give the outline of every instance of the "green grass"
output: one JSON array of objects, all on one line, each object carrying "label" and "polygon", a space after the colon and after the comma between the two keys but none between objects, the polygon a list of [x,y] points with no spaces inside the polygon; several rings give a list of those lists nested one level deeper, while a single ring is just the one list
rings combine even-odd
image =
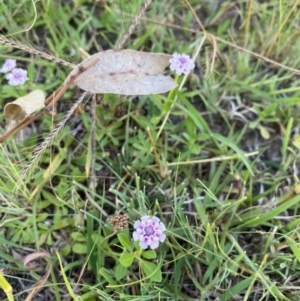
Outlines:
[{"label": "green grass", "polygon": [[[299,66],[300,60],[299,1],[240,1],[154,0],[123,48],[149,52],[186,53],[195,57],[196,67],[190,75],[175,77],[180,88],[162,95],[127,97],[107,94],[93,98],[88,96],[53,141],[44,149],[38,159],[24,175],[24,169],[34,157],[34,149],[46,140],[82,94],[77,88],[71,87],[58,102],[55,117],[46,113],[23,132],[26,138],[19,144],[14,135],[0,145],[0,300],[65,300],[67,295],[72,300],[221,300],[299,300],[300,253],[299,240],[299,148],[300,97]],[[19,67],[27,69],[29,80],[21,87],[11,87],[0,73],[1,88],[0,99],[1,134],[5,133],[4,105],[36,89],[41,89],[48,96],[62,84],[74,65],[78,64],[90,54],[117,47],[144,1],[109,0],[33,1],[0,2],[0,36],[10,38],[10,44],[0,43],[0,65],[8,58],[15,58]],[[145,214],[157,216],[165,223],[167,238],[155,251],[141,251],[132,239],[133,223]],[[111,224],[111,218],[119,214],[128,214],[129,228],[118,232]]]}]

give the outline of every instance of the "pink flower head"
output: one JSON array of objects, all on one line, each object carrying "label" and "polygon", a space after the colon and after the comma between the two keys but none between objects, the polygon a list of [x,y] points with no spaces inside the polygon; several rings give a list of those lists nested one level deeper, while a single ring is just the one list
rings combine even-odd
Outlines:
[{"label": "pink flower head", "polygon": [[166,230],[165,225],[161,222],[159,218],[155,217],[143,216],[140,220],[135,222],[133,227],[137,230],[133,232],[133,238],[135,241],[139,241],[139,244],[142,249],[146,249],[150,246],[151,249],[155,249],[159,246],[159,242],[163,242],[165,240],[166,236],[163,232]]},{"label": "pink flower head", "polygon": [[192,69],[194,69],[195,65],[193,61],[190,57],[189,55],[183,54],[174,53],[169,61],[170,63],[170,69],[173,71],[177,71],[175,72],[179,75],[184,74],[189,74]]},{"label": "pink flower head", "polygon": [[0,73],[5,73],[9,72],[15,68],[16,66],[16,60],[14,59],[6,59],[1,69],[0,68]]},{"label": "pink flower head", "polygon": [[6,79],[7,79],[9,84],[12,86],[16,86],[24,84],[27,79],[28,81],[27,72],[27,71],[23,69],[19,68],[16,68],[11,71],[11,72],[6,75]]}]

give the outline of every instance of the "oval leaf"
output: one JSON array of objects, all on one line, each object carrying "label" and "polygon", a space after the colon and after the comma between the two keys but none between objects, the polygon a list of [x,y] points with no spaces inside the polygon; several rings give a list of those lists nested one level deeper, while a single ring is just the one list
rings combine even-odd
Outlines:
[{"label": "oval leaf", "polygon": [[134,254],[129,253],[125,253],[120,256],[119,261],[124,267],[130,267],[133,262],[134,258],[135,258]]},{"label": "oval leaf", "polygon": [[146,250],[148,251],[144,251],[143,250],[142,255],[145,259],[155,259],[157,257],[157,253],[153,250]]},{"label": "oval leaf", "polygon": [[119,234],[117,235],[119,240],[121,244],[126,250],[130,251],[132,250],[131,246],[130,241],[127,234],[122,232],[121,233],[117,233]]},{"label": "oval leaf", "polygon": [[120,264],[117,264],[115,268],[115,269],[114,273],[117,280],[121,280],[123,278],[127,275],[127,268]]},{"label": "oval leaf", "polygon": [[[174,89],[177,85],[171,77],[160,74],[169,64],[170,55],[166,54],[140,52],[132,50],[126,50],[118,51],[108,50],[93,55],[76,67],[71,74],[78,71],[82,73],[75,79],[74,84],[82,89],[92,93],[108,93],[126,95],[144,95],[164,93]],[[95,63],[91,68],[89,66],[95,61]]]},{"label": "oval leaf", "polygon": [[155,264],[154,263],[143,260],[142,261],[142,267],[147,277],[148,277],[153,281],[157,282],[161,282],[162,280],[162,274],[160,268]]},{"label": "oval leaf", "polygon": [[72,247],[73,252],[77,254],[86,254],[87,252],[87,245],[85,244],[79,243],[75,243]]},{"label": "oval leaf", "polygon": [[268,130],[264,126],[260,125],[257,127],[259,127],[260,133],[262,137],[266,140],[268,140],[270,138],[270,134]]}]

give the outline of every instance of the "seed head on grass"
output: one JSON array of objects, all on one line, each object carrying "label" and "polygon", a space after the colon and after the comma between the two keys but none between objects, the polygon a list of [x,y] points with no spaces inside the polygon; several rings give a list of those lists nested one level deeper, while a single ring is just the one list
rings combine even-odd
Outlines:
[{"label": "seed head on grass", "polygon": [[144,216],[139,220],[134,223],[134,228],[137,230],[133,232],[133,238],[135,241],[139,241],[139,244],[142,249],[146,249],[150,246],[151,249],[155,249],[159,246],[159,242],[163,242],[165,240],[166,236],[163,232],[166,230],[165,225],[156,217]]},{"label": "seed head on grass", "polygon": [[27,75],[27,71],[23,69],[19,68],[14,68],[10,73],[6,74],[6,78],[8,81],[9,85],[14,86],[16,86],[24,84],[28,79]]},{"label": "seed head on grass", "polygon": [[170,64],[170,68],[171,70],[177,72],[175,73],[179,75],[184,74],[189,74],[192,69],[194,69],[195,65],[194,61],[191,59],[189,55],[183,54],[179,54],[175,52],[172,56],[173,57],[169,60]]},{"label": "seed head on grass", "polygon": [[0,68],[0,73],[7,73],[13,70],[16,66],[16,60],[14,59],[6,59],[4,63],[1,69]]}]

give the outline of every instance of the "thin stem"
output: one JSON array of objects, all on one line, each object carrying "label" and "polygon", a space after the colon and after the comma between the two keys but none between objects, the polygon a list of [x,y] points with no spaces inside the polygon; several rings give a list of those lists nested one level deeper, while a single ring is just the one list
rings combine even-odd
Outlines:
[{"label": "thin stem", "polygon": [[23,168],[21,176],[19,180],[23,180],[29,171],[38,159],[39,159],[43,152],[48,146],[57,136],[62,129],[70,118],[75,112],[77,108],[78,108],[85,98],[87,94],[87,92],[85,92],[77,101],[71,108],[67,113],[63,120],[59,123],[59,124],[45,140],[35,148],[32,159],[29,163],[25,168]]},{"label": "thin stem", "polygon": [[91,138],[91,165],[90,172],[91,170],[90,184],[90,188],[92,192],[93,196],[92,194],[93,199],[95,195],[96,183],[95,167],[96,159],[96,152],[97,148],[96,141],[96,121],[97,117],[96,112],[96,96],[95,93],[92,99],[92,119]]},{"label": "thin stem", "polygon": [[131,35],[141,20],[147,9],[152,2],[152,0],[146,0],[144,4],[144,5],[141,6],[139,11],[137,15],[135,17],[133,21],[125,34],[121,40],[117,45],[116,47],[116,51],[120,51],[124,46],[127,40]]},{"label": "thin stem", "polygon": [[15,41],[4,36],[0,36],[0,43],[5,44],[17,49],[20,49],[26,52],[37,55],[51,61],[53,61],[72,68],[76,67],[77,66],[64,60],[56,57],[43,51],[37,49],[31,46],[28,46],[19,42]]}]

